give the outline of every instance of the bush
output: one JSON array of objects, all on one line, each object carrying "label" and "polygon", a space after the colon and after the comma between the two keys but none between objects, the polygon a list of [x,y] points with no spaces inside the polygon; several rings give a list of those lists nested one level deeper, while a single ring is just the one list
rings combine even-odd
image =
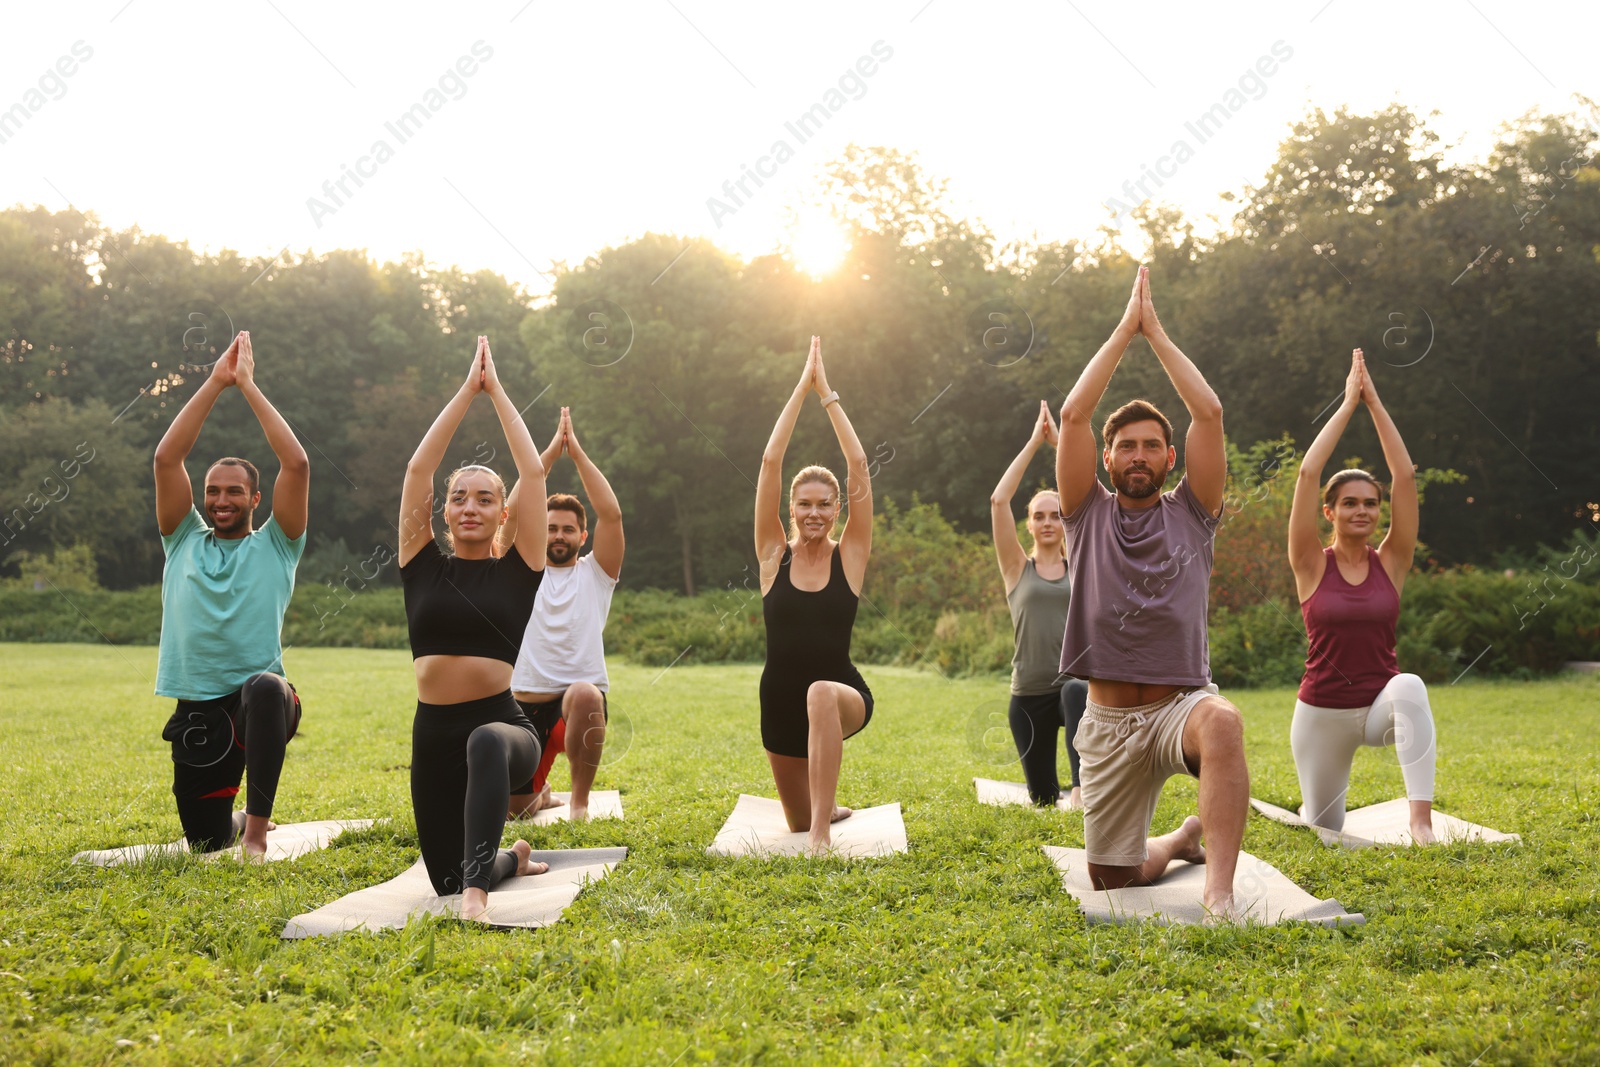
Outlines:
[{"label": "bush", "polygon": [[67,592],[14,588],[0,589],[0,642],[74,642],[153,645],[158,642],[161,622],[160,586],[148,586],[133,590]]}]

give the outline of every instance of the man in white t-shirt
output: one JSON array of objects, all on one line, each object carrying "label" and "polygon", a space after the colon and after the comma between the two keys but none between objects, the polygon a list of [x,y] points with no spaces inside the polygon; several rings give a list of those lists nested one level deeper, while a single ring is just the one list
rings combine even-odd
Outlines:
[{"label": "man in white t-shirt", "polygon": [[578,554],[589,538],[585,508],[577,497],[559,493],[548,497],[547,565],[522,642],[512,679],[512,693],[536,729],[544,755],[532,781],[513,784],[509,815],[514,818],[554,805],[546,779],[556,751],[564,747],[571,772],[570,819],[586,821],[589,796],[606,738],[608,681],[602,635],[625,552],[622,513],[611,486],[574,437],[569,409],[563,408],[557,434],[541,457],[547,473],[563,452],[571,457],[595,512],[594,541],[590,554]]}]

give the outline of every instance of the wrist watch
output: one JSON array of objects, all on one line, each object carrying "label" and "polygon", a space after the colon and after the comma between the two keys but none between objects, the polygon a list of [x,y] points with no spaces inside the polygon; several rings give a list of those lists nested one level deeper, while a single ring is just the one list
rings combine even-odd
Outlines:
[{"label": "wrist watch", "polygon": [[831,404],[838,402],[840,398],[837,390],[835,389],[825,396],[821,398],[821,403],[824,408]]}]

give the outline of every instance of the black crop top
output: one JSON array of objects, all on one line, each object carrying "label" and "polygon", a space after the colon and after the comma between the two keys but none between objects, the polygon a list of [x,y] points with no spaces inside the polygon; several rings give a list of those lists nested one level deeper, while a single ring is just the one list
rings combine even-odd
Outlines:
[{"label": "black crop top", "polygon": [[515,665],[543,572],[532,570],[514,547],[501,558],[465,559],[445,555],[435,541],[430,541],[400,570],[413,659],[427,655],[460,655],[493,658]]}]

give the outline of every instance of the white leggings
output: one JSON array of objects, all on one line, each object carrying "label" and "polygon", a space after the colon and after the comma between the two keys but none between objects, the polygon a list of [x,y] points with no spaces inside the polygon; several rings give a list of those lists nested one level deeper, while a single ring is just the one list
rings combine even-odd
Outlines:
[{"label": "white leggings", "polygon": [[1345,819],[1347,787],[1356,748],[1395,746],[1409,801],[1432,801],[1435,772],[1435,733],[1426,687],[1418,675],[1400,674],[1390,679],[1369,707],[1345,709],[1318,708],[1297,700],[1290,732],[1291,747],[1300,782],[1303,801],[1302,816],[1307,822],[1335,831],[1341,830]]}]

